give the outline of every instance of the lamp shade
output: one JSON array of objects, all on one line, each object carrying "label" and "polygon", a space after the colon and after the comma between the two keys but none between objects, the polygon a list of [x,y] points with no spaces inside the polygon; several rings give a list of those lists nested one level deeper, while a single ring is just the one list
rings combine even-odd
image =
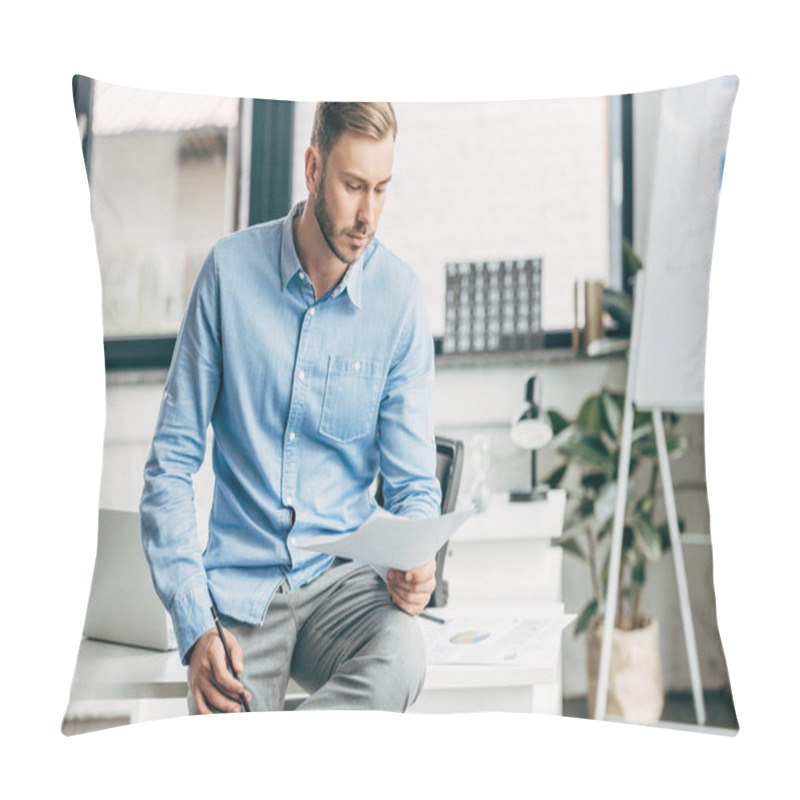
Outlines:
[{"label": "lamp shade", "polygon": [[510,434],[511,440],[519,447],[528,450],[537,450],[546,446],[551,440],[553,436],[552,426],[546,414],[542,413],[540,408],[535,399],[535,388],[536,376],[532,375],[528,380],[526,386],[526,401],[512,423]]},{"label": "lamp shade", "polygon": [[513,443],[523,449],[531,451],[531,481],[530,488],[523,490],[512,490],[509,495],[511,502],[547,500],[547,488],[537,486],[536,451],[546,446],[553,437],[553,430],[548,416],[541,412],[540,403],[537,403],[535,396],[536,374],[529,376],[526,386],[526,400],[521,409],[512,422],[510,433],[510,437]]},{"label": "lamp shade", "polygon": [[510,435],[513,442],[521,448],[528,450],[537,450],[546,446],[551,440],[553,436],[552,428],[547,418],[535,418],[522,416],[516,420],[511,429]]}]

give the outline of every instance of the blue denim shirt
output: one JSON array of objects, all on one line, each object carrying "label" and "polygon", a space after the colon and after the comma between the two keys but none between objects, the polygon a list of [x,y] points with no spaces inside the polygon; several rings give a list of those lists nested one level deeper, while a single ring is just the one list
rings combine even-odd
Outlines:
[{"label": "blue denim shirt", "polygon": [[[273,592],[285,577],[293,589],[311,581],[331,565],[333,557],[303,549],[303,540],[319,535],[353,531],[367,519],[377,505],[370,489],[379,470],[383,474],[385,508],[404,517],[438,515],[440,499],[432,418],[433,350],[420,284],[412,270],[374,239],[336,287],[318,301],[295,251],[291,220],[303,207],[302,202],[285,218],[231,234],[215,244],[199,271],[180,329],[145,470],[140,510],[143,542],[157,592],[172,618],[183,663],[196,640],[212,626],[208,586],[222,614],[247,624],[260,624]],[[207,547],[200,553],[191,480],[204,459],[208,423],[212,426],[215,483]]]}]

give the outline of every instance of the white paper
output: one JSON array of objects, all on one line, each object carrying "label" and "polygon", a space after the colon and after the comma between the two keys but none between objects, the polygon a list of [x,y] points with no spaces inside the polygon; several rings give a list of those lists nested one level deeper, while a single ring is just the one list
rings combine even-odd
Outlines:
[{"label": "white paper", "polygon": [[533,667],[550,665],[557,656],[563,629],[574,620],[576,615],[572,614],[541,618],[468,614],[447,619],[441,624],[420,618],[430,664],[498,664],[521,665]]},{"label": "white paper", "polygon": [[417,567],[435,556],[440,548],[474,512],[468,511],[455,512],[432,518],[416,519],[401,517],[379,508],[360,528],[349,534],[319,536],[302,542],[302,548],[365,562],[374,566],[382,576],[388,568],[404,570]]}]

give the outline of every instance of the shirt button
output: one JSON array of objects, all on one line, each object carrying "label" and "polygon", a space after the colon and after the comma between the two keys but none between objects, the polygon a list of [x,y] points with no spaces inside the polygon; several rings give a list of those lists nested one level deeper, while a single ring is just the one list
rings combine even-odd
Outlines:
[{"label": "shirt button", "polygon": [[315,308],[312,307],[309,311],[310,315],[313,316],[315,315]]},{"label": "shirt button", "polygon": [[292,505],[293,499],[290,497],[286,497],[285,500],[285,505],[290,506]]},{"label": "shirt button", "polygon": [[299,374],[299,378],[301,381],[304,380],[305,376],[305,374],[303,370],[301,370]]},{"label": "shirt button", "polygon": [[301,270],[300,274],[300,278],[301,280],[305,280],[305,275]]},{"label": "shirt button", "polygon": [[360,362],[361,361],[356,361],[354,365],[354,369],[357,371],[360,370],[361,365]]},{"label": "shirt button", "polygon": [[295,437],[295,433],[294,432],[290,432],[289,436],[289,440],[292,441],[294,441]]}]

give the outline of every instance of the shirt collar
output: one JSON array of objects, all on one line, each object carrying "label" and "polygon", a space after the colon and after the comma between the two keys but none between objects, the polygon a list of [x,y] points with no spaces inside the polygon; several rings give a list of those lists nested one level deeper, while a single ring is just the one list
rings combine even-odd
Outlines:
[{"label": "shirt collar", "polygon": [[[291,279],[302,271],[294,242],[292,220],[298,215],[302,213],[306,201],[302,200],[293,206],[283,223],[280,267],[282,286],[284,290]],[[377,245],[373,238],[357,261],[350,265],[336,289],[333,290],[335,295],[346,291],[351,303],[357,308],[361,309],[362,291],[362,279],[365,262],[372,253]]]},{"label": "shirt collar", "polygon": [[294,244],[293,229],[292,222],[295,216],[299,215],[302,211],[306,201],[301,201],[293,206],[290,212],[285,218],[283,222],[281,249],[280,270],[281,274],[282,288],[285,289],[290,280],[302,269]]},{"label": "shirt collar", "polygon": [[351,264],[340,282],[341,290],[347,293],[350,301],[356,309],[360,309],[362,297],[362,281],[365,262],[375,247],[375,243],[373,239],[367,246],[362,254],[357,261]]}]

